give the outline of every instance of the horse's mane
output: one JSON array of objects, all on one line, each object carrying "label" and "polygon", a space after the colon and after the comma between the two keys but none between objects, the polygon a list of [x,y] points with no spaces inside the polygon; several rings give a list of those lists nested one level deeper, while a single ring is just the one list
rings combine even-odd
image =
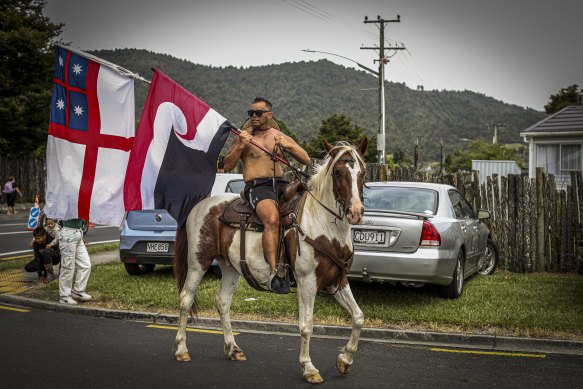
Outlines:
[{"label": "horse's mane", "polygon": [[[308,182],[309,189],[315,198],[321,200],[327,191],[331,191],[328,186],[332,185],[332,180],[331,176],[332,172],[332,168],[339,158],[347,152],[351,154],[354,160],[365,166],[365,162],[364,160],[357,151],[355,147],[344,141],[341,141],[336,144],[332,150],[339,149],[333,160],[329,154],[318,164],[314,165],[315,173]],[[312,210],[316,207],[319,206],[312,196],[308,196],[305,205],[305,210]]]}]

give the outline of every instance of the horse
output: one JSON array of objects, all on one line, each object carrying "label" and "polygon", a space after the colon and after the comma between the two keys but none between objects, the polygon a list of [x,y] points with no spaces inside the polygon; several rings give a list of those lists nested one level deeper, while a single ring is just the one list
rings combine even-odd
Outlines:
[{"label": "horse", "polygon": [[[316,294],[326,289],[352,317],[352,328],[348,342],[337,357],[336,367],[343,374],[347,374],[352,366],[364,320],[364,316],[354,298],[347,279],[347,272],[352,259],[351,225],[359,224],[363,214],[362,195],[365,171],[364,154],[369,144],[366,137],[357,148],[342,142],[334,146],[323,140],[327,155],[308,182],[308,189],[297,216],[298,222],[284,234],[290,260],[296,280],[299,309],[299,330],[301,337],[301,348],[299,358],[304,380],[310,383],[322,383],[323,379],[311,360],[309,353],[310,338],[313,332],[313,311]],[[233,361],[246,361],[246,356],[234,339],[230,319],[230,306],[241,275],[240,254],[240,230],[219,222],[225,206],[239,196],[231,193],[206,198],[197,204],[190,213],[183,227],[178,230],[173,261],[175,274],[180,292],[180,309],[179,326],[173,347],[173,351],[177,361],[190,361],[186,342],[186,327],[189,314],[196,314],[195,293],[206,271],[216,258],[222,272],[222,279],[215,299],[224,335],[224,352]],[[265,283],[271,271],[263,255],[261,232],[247,231],[245,235],[246,258],[249,268],[258,282]]]}]

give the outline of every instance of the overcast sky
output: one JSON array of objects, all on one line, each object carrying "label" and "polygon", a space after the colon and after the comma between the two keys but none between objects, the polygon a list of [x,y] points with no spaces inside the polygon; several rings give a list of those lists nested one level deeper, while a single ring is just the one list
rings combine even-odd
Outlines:
[{"label": "overcast sky", "polygon": [[560,0],[541,2],[522,0],[271,0],[221,0],[203,1],[189,0],[144,1],[104,0],[49,0],[44,12],[52,21],[66,23],[62,37],[74,47],[83,50],[123,48],[139,48],[167,54],[199,64],[215,66],[251,66],[315,60],[325,58],[344,66],[356,66],[352,62],[329,55],[304,53],[302,49],[325,51],[348,57],[370,68],[378,68],[373,60],[379,56],[374,50],[360,50],[361,46],[379,46],[379,30],[375,24],[363,24],[364,17],[391,19],[401,16],[401,23],[390,23],[385,31],[385,45],[405,45],[407,50],[389,53],[394,54],[386,68],[386,79],[393,82],[403,82],[413,89],[422,84],[426,90],[472,90],[511,104],[542,110],[550,95],[572,84],[583,85],[583,2],[579,0]]}]

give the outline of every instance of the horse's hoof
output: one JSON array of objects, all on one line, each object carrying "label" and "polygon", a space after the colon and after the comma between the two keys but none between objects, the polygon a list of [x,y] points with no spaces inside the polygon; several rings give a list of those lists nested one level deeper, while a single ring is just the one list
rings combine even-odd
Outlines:
[{"label": "horse's hoof", "polygon": [[191,359],[188,353],[185,353],[181,354],[176,354],[175,356],[177,361],[184,362],[191,361]]},{"label": "horse's hoof", "polygon": [[308,373],[304,375],[304,380],[309,383],[314,384],[318,384],[323,382],[323,379],[319,373],[320,372],[314,372],[312,373]]},{"label": "horse's hoof", "polygon": [[337,368],[340,373],[344,374],[348,374],[352,365],[348,364],[345,362],[339,357],[337,360],[336,365]]},{"label": "horse's hoof", "polygon": [[243,352],[242,350],[234,350],[232,354],[229,356],[230,360],[237,361],[246,361],[246,357]]}]

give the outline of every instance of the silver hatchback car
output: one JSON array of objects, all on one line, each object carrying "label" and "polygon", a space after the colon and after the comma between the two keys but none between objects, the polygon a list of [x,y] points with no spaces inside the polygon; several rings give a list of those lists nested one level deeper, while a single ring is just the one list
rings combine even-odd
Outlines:
[{"label": "silver hatchback car", "polygon": [[[167,211],[163,210],[144,210],[128,212],[120,233],[120,258],[127,272],[131,275],[139,275],[153,271],[156,264],[171,265],[177,226],[177,222],[169,215]],[[244,188],[244,182],[241,174],[218,173],[210,195],[228,192],[238,193]],[[221,269],[213,267],[213,271]]]},{"label": "silver hatchback car", "polygon": [[421,286],[427,283],[439,285],[443,297],[456,298],[463,292],[464,279],[475,273],[492,274],[497,264],[498,250],[491,238],[489,230],[482,220],[490,217],[490,211],[480,210],[476,213],[456,188],[448,185],[417,182],[377,182],[368,184],[364,189],[364,216],[361,224],[352,227],[354,250],[354,261],[349,274],[350,279],[374,282],[402,283],[407,286]]}]

